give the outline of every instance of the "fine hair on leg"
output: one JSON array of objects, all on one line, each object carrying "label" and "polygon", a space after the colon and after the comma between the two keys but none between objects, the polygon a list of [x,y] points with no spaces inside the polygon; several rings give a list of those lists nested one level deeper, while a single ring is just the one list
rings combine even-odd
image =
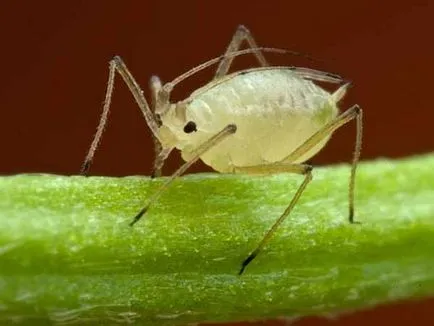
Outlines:
[{"label": "fine hair on leg", "polygon": [[114,86],[116,71],[120,74],[136,101],[153,135],[158,138],[158,125],[154,118],[154,114],[152,113],[140,87],[120,57],[116,56],[110,61],[109,70],[109,75],[103,109],[96,133],[94,137],[82,166],[80,174],[87,175],[94,156],[102,136],[106,123],[107,123]]}]

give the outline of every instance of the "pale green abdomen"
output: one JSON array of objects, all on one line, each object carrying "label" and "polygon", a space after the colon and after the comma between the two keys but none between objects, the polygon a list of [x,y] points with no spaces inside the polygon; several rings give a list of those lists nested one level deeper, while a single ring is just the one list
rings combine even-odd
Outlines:
[{"label": "pale green abdomen", "polygon": [[[272,70],[266,71],[251,72],[243,75],[239,75],[202,93],[200,89],[191,95],[192,100],[187,105],[186,115],[187,121],[195,121],[198,132],[182,137],[185,141],[181,141],[178,148],[182,151],[183,159],[189,159],[191,150],[229,124],[234,122],[237,126],[237,132],[209,151],[200,158],[205,162],[219,172],[231,172],[234,166],[249,166],[282,161],[307,139],[337,115],[338,109],[330,94],[310,81],[302,79],[289,70]],[[326,138],[305,154],[293,161],[300,162],[305,161],[314,155],[324,146],[328,139]]]}]

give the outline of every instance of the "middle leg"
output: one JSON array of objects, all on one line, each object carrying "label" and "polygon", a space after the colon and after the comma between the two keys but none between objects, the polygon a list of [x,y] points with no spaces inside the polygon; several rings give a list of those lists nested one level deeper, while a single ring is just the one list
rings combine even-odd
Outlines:
[{"label": "middle leg", "polygon": [[235,172],[253,174],[268,174],[285,172],[299,174],[305,176],[303,183],[300,185],[287,208],[285,210],[263,237],[259,244],[243,262],[238,275],[242,274],[247,266],[259,253],[270,239],[277,229],[283,222],[293,209],[308,184],[312,179],[312,166],[307,164],[281,163],[275,163],[275,164],[255,166],[235,168]]}]

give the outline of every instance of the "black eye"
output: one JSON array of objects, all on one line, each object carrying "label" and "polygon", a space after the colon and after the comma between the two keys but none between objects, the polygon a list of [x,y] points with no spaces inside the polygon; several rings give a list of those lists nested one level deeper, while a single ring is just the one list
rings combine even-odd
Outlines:
[{"label": "black eye", "polygon": [[184,127],[183,131],[186,133],[190,133],[194,131],[195,132],[197,131],[196,127],[196,123],[192,121],[189,121]]}]

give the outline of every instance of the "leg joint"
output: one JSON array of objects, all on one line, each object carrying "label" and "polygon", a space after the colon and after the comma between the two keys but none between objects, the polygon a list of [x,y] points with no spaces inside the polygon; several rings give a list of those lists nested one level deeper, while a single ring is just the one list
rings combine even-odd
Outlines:
[{"label": "leg joint", "polygon": [[123,63],[123,61],[121,57],[117,55],[113,57],[110,61],[110,63],[117,65],[122,65]]},{"label": "leg joint", "polygon": [[237,30],[238,32],[242,32],[246,34],[250,34],[250,31],[249,30],[245,25],[241,24],[239,26],[238,24]]},{"label": "leg joint", "polygon": [[353,109],[356,114],[356,115],[360,115],[361,111],[362,111],[361,107],[357,104],[355,105],[354,105]]},{"label": "leg joint", "polygon": [[311,173],[313,169],[313,166],[308,164],[304,164],[303,166],[304,168],[303,173],[304,175],[308,174],[312,174]]},{"label": "leg joint", "polygon": [[227,124],[228,131],[232,134],[233,134],[237,131],[237,127],[236,124],[229,124],[228,126]]}]

